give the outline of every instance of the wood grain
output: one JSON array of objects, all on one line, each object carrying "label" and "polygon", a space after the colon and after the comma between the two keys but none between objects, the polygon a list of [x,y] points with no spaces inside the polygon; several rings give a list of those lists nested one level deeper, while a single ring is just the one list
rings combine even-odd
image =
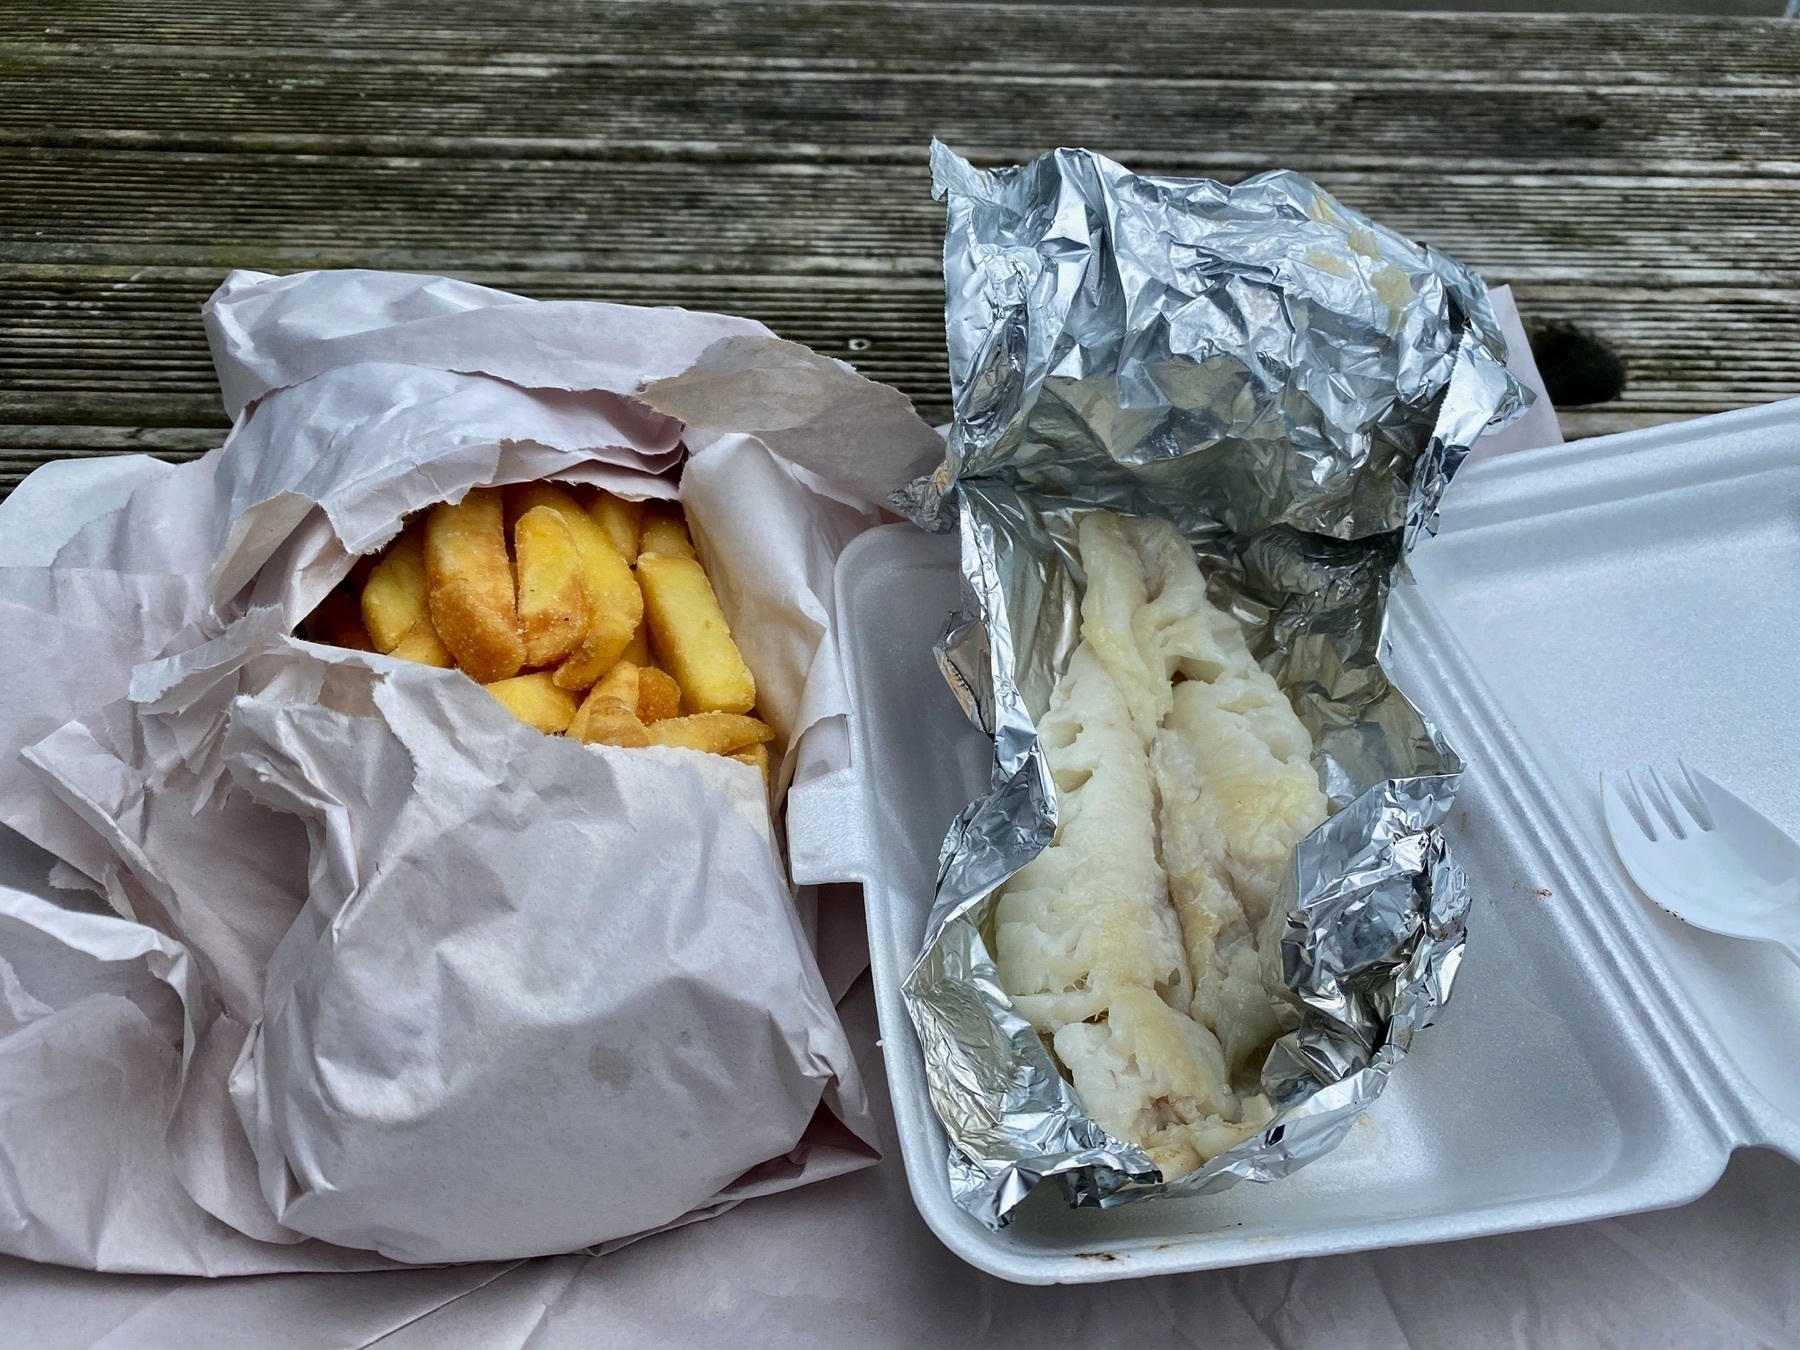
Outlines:
[{"label": "wood grain", "polygon": [[915,161],[932,134],[982,159],[1016,160],[1061,143],[1104,144],[1117,157],[1189,172],[1280,165],[1312,170],[1400,164],[1515,171],[1554,160],[1560,172],[1800,173],[1793,129],[1800,116],[1800,84],[1753,81],[1721,86],[1436,80],[1419,84],[1368,71],[1341,71],[1330,80],[1231,80],[1180,75],[1049,76],[1006,68],[983,73],[645,65],[433,66],[258,57],[222,70],[196,64],[196,55],[148,56],[100,67],[77,60],[8,60],[0,72],[10,142],[80,148],[309,151],[394,154],[612,157],[700,162],[753,158],[828,163]]},{"label": "wood grain", "polygon": [[1538,83],[1784,83],[1791,75],[1779,22],[1728,18],[1384,13],[1326,16],[1299,10],[1212,11],[1175,6],[944,4],[856,0],[618,0],[602,7],[585,0],[393,0],[378,7],[355,0],[228,0],[185,8],[133,0],[9,0],[0,40],[18,48],[82,56],[177,50],[235,57],[313,53],[374,64],[464,62],[500,67],[550,63],[636,65],[649,61],[762,69],[816,61],[841,69],[986,71],[1013,66],[1049,78],[1070,75],[1210,74],[1223,79],[1335,79],[1355,70],[1426,83],[1505,78]]},{"label": "wood grain", "polygon": [[924,148],[934,134],[985,162],[1015,161],[1057,144],[1091,144],[1144,171],[1236,178],[1278,165],[1310,173],[1347,202],[1512,284],[1528,320],[1575,324],[1624,358],[1627,388],[1608,404],[1562,410],[1565,433],[1585,435],[1800,393],[1800,24],[1640,16],[1434,15],[1028,5],[720,2],[586,4],[573,0],[228,3],[178,10],[140,0],[14,0],[0,12],[0,490],[48,456],[140,449],[175,457],[216,442],[223,425],[197,308],[229,267],[375,266],[446,272],[533,295],[686,305],[744,313],[905,390],[934,419],[948,414],[938,264],[943,214],[930,198]]}]

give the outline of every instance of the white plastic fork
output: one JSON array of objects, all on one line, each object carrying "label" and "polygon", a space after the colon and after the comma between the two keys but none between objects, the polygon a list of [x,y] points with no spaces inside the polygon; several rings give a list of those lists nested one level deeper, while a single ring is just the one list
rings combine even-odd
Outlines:
[{"label": "white plastic fork", "polygon": [[1685,801],[1655,768],[1602,777],[1603,808],[1611,837],[1628,874],[1647,897],[1679,919],[1707,931],[1774,944],[1800,965],[1800,845],[1750,806],[1705,775],[1679,763],[1693,802]]}]

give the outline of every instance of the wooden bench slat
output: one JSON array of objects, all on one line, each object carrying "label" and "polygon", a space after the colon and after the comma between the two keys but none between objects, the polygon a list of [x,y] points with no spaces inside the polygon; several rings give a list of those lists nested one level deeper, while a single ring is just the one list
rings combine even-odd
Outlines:
[{"label": "wooden bench slat", "polygon": [[[0,263],[140,262],[197,266],[469,268],[820,273],[937,276],[944,209],[931,199],[925,165],[808,167],[738,164],[709,167],[619,163],[68,151],[55,154],[0,149]],[[1571,179],[1564,176],[1323,172],[1317,178],[1349,204],[1454,254],[1496,279],[1786,287],[1800,286],[1800,179]]]},{"label": "wooden bench slat", "polygon": [[934,421],[947,415],[939,267],[943,208],[930,200],[924,147],[933,133],[986,163],[1016,161],[1056,144],[1091,143],[1141,171],[1236,178],[1277,165],[1312,174],[1347,202],[1512,284],[1529,321],[1578,325],[1625,360],[1628,386],[1616,401],[1561,410],[1565,433],[1588,435],[1800,392],[1800,23],[1651,16],[1341,13],[823,0],[382,0],[224,0],[191,9],[149,0],[14,0],[0,8],[0,491],[45,456],[143,450],[171,457],[199,453],[225,430],[197,308],[228,267],[376,266],[452,273],[538,296],[682,304],[746,314],[905,390]]},{"label": "wooden bench slat", "polygon": [[884,0],[829,0],[825,3],[719,3],[713,0],[514,0],[385,0],[379,7],[360,0],[221,0],[182,9],[154,0],[11,0],[0,11],[0,50],[115,59],[175,49],[198,59],[243,61],[250,52],[312,55],[390,65],[504,60],[522,65],[676,62],[714,67],[826,65],[838,69],[931,70],[954,64],[982,72],[1022,68],[1058,76],[1153,73],[1204,74],[1230,79],[1328,79],[1352,70],[1394,82],[1436,84],[1492,81],[1497,71],[1553,86],[1583,83],[1788,83],[1793,76],[1791,34],[1781,21],[1672,15],[1369,13],[1203,9],[1174,4],[1147,6],[889,3]]},{"label": "wooden bench slat", "polygon": [[[1301,82],[1114,76],[1065,79],[1031,73],[848,71],[762,67],[673,71],[643,64],[597,67],[458,67],[282,60],[258,57],[152,62],[0,60],[1,144],[72,149],[172,150],[478,157],[661,159],[688,161],[918,162],[933,134],[982,161],[1011,162],[1062,144],[1093,144],[1146,171],[1291,167],[1306,171],[1402,166],[1483,171],[1800,177],[1800,79],[1778,84],[1653,83],[1587,87],[1508,79],[1480,85],[1397,82],[1377,70],[1345,67],[1329,79]],[[1789,39],[1790,65],[1800,71],[1800,30]]]},{"label": "wooden bench slat", "polygon": [[[52,275],[28,276],[0,267],[0,315],[32,309],[37,325],[23,338],[0,333],[0,424],[0,445],[37,443],[20,425],[224,427],[198,309],[222,274],[212,269],[160,269],[140,278],[118,269],[50,269]],[[1603,414],[1610,429],[1636,418],[1647,423],[1675,412],[1693,415],[1800,393],[1800,288],[1774,291],[1712,287],[1698,290],[1620,287],[1550,281],[1521,283],[1515,289],[1521,309],[1535,320],[1578,322],[1615,349],[1628,366],[1623,397],[1602,407],[1563,409],[1566,434],[1585,434]],[[469,279],[543,298],[590,298],[642,304],[677,304],[746,314],[905,391],[928,417],[940,421],[948,411],[940,288],[934,279],[463,271]],[[1695,315],[1706,319],[1704,340],[1695,337]],[[51,345],[60,354],[54,362],[41,355]]]}]

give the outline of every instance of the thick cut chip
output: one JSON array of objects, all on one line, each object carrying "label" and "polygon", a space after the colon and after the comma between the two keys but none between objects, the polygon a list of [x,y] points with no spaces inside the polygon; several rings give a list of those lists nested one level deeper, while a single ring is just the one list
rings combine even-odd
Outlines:
[{"label": "thick cut chip", "polygon": [[640,551],[640,531],[645,509],[645,503],[628,501],[603,490],[589,508],[589,514],[605,534],[615,550],[627,564],[635,564]]},{"label": "thick cut chip", "polygon": [[638,711],[641,688],[641,669],[632,663],[621,660],[595,685],[589,695],[590,699],[614,699],[626,710],[636,715]]},{"label": "thick cut chip", "polygon": [[656,554],[693,559],[697,557],[681,508],[672,504],[659,503],[648,507],[644,513],[639,541],[639,555]]},{"label": "thick cut chip", "polygon": [[384,555],[376,555],[364,554],[357,557],[354,561],[350,572],[345,580],[350,589],[360,595],[374,568]]},{"label": "thick cut chip", "polygon": [[695,559],[647,552],[640,556],[637,574],[642,589],[652,645],[661,665],[673,675],[682,693],[683,706],[691,712],[747,713],[756,703],[756,684],[732,636],[712,586],[700,564]]},{"label": "thick cut chip", "polygon": [[759,770],[763,779],[765,790],[771,787],[771,765],[768,745],[764,742],[751,747],[732,752],[728,757]]},{"label": "thick cut chip", "polygon": [[391,654],[421,620],[429,621],[428,593],[422,525],[416,525],[406,530],[371,568],[361,593],[361,616],[369,637],[378,651]]},{"label": "thick cut chip", "polygon": [[430,619],[426,614],[388,654],[396,658],[441,668],[453,667],[452,657],[432,626]]},{"label": "thick cut chip", "polygon": [[435,630],[430,614],[424,546],[424,528],[422,520],[406,530],[390,547],[386,554],[370,566],[361,595],[361,617],[376,650],[406,660],[447,669],[453,664],[452,657]]},{"label": "thick cut chip", "polygon": [[622,701],[596,687],[587,696],[568,727],[568,736],[585,744],[603,744],[641,749],[651,743],[645,727]]},{"label": "thick cut chip", "polygon": [[425,550],[430,615],[439,637],[461,667],[477,681],[488,684],[516,675],[524,663],[525,650],[517,615],[514,577],[506,546],[501,493],[495,488],[475,488],[459,503],[434,506],[426,521]]},{"label": "thick cut chip", "polygon": [[706,712],[686,716],[666,718],[646,727],[651,744],[680,747],[723,755],[771,740],[773,730],[754,717],[722,712]]},{"label": "thick cut chip", "polygon": [[370,651],[376,650],[364,627],[357,602],[343,590],[333,590],[308,617],[304,628],[310,640],[353,650]]},{"label": "thick cut chip", "polygon": [[540,672],[513,677],[484,685],[488,692],[520,721],[548,734],[562,733],[569,726],[577,711],[575,696],[556,686],[547,673]]},{"label": "thick cut chip", "polygon": [[590,631],[583,563],[572,530],[561,513],[547,504],[526,509],[513,527],[518,580],[518,610],[528,666],[550,666],[570,654]]},{"label": "thick cut chip", "polygon": [[650,667],[654,661],[649,643],[647,623],[640,622],[631,639],[620,658],[641,667]]},{"label": "thick cut chip", "polygon": [[638,671],[638,699],[635,711],[642,721],[649,723],[677,716],[680,711],[680,689],[673,677],[664,671],[653,667],[645,667]]},{"label": "thick cut chip", "polygon": [[573,536],[581,563],[582,583],[588,610],[588,630],[554,675],[558,686],[574,691],[587,690],[620,659],[643,617],[643,599],[630,569],[589,514],[583,511],[567,488],[544,482],[534,482],[512,489],[512,507],[522,515],[539,505],[553,508],[563,519]]}]

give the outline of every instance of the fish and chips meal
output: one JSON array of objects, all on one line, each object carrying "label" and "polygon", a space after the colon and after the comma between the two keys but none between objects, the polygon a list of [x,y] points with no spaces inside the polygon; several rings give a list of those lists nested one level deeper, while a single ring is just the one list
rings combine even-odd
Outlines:
[{"label": "fish and chips meal", "polygon": [[1264,982],[1262,950],[1280,939],[1262,934],[1294,846],[1327,817],[1327,801],[1311,763],[1312,740],[1274,679],[1256,663],[1237,620],[1210,604],[1194,550],[1168,521],[1093,512],[1081,518],[1077,542],[1088,585],[1081,607],[1081,639],[1038,730],[1057,792],[1055,840],[1002,888],[994,917],[1000,983],[1070,1076],[1091,1116],[1115,1136],[1144,1148],[1167,1181],[1182,1176],[1269,1124],[1276,1113],[1257,1083],[1262,1054],[1282,1030]]},{"label": "fish and chips meal", "polygon": [[307,619],[309,639],[465,672],[523,723],[586,743],[625,747],[670,746],[728,756],[770,775],[771,727],[754,715],[757,689],[694,547],[681,507],[539,481],[501,488],[474,488],[458,503],[442,503],[416,515],[380,556],[364,561]]}]

